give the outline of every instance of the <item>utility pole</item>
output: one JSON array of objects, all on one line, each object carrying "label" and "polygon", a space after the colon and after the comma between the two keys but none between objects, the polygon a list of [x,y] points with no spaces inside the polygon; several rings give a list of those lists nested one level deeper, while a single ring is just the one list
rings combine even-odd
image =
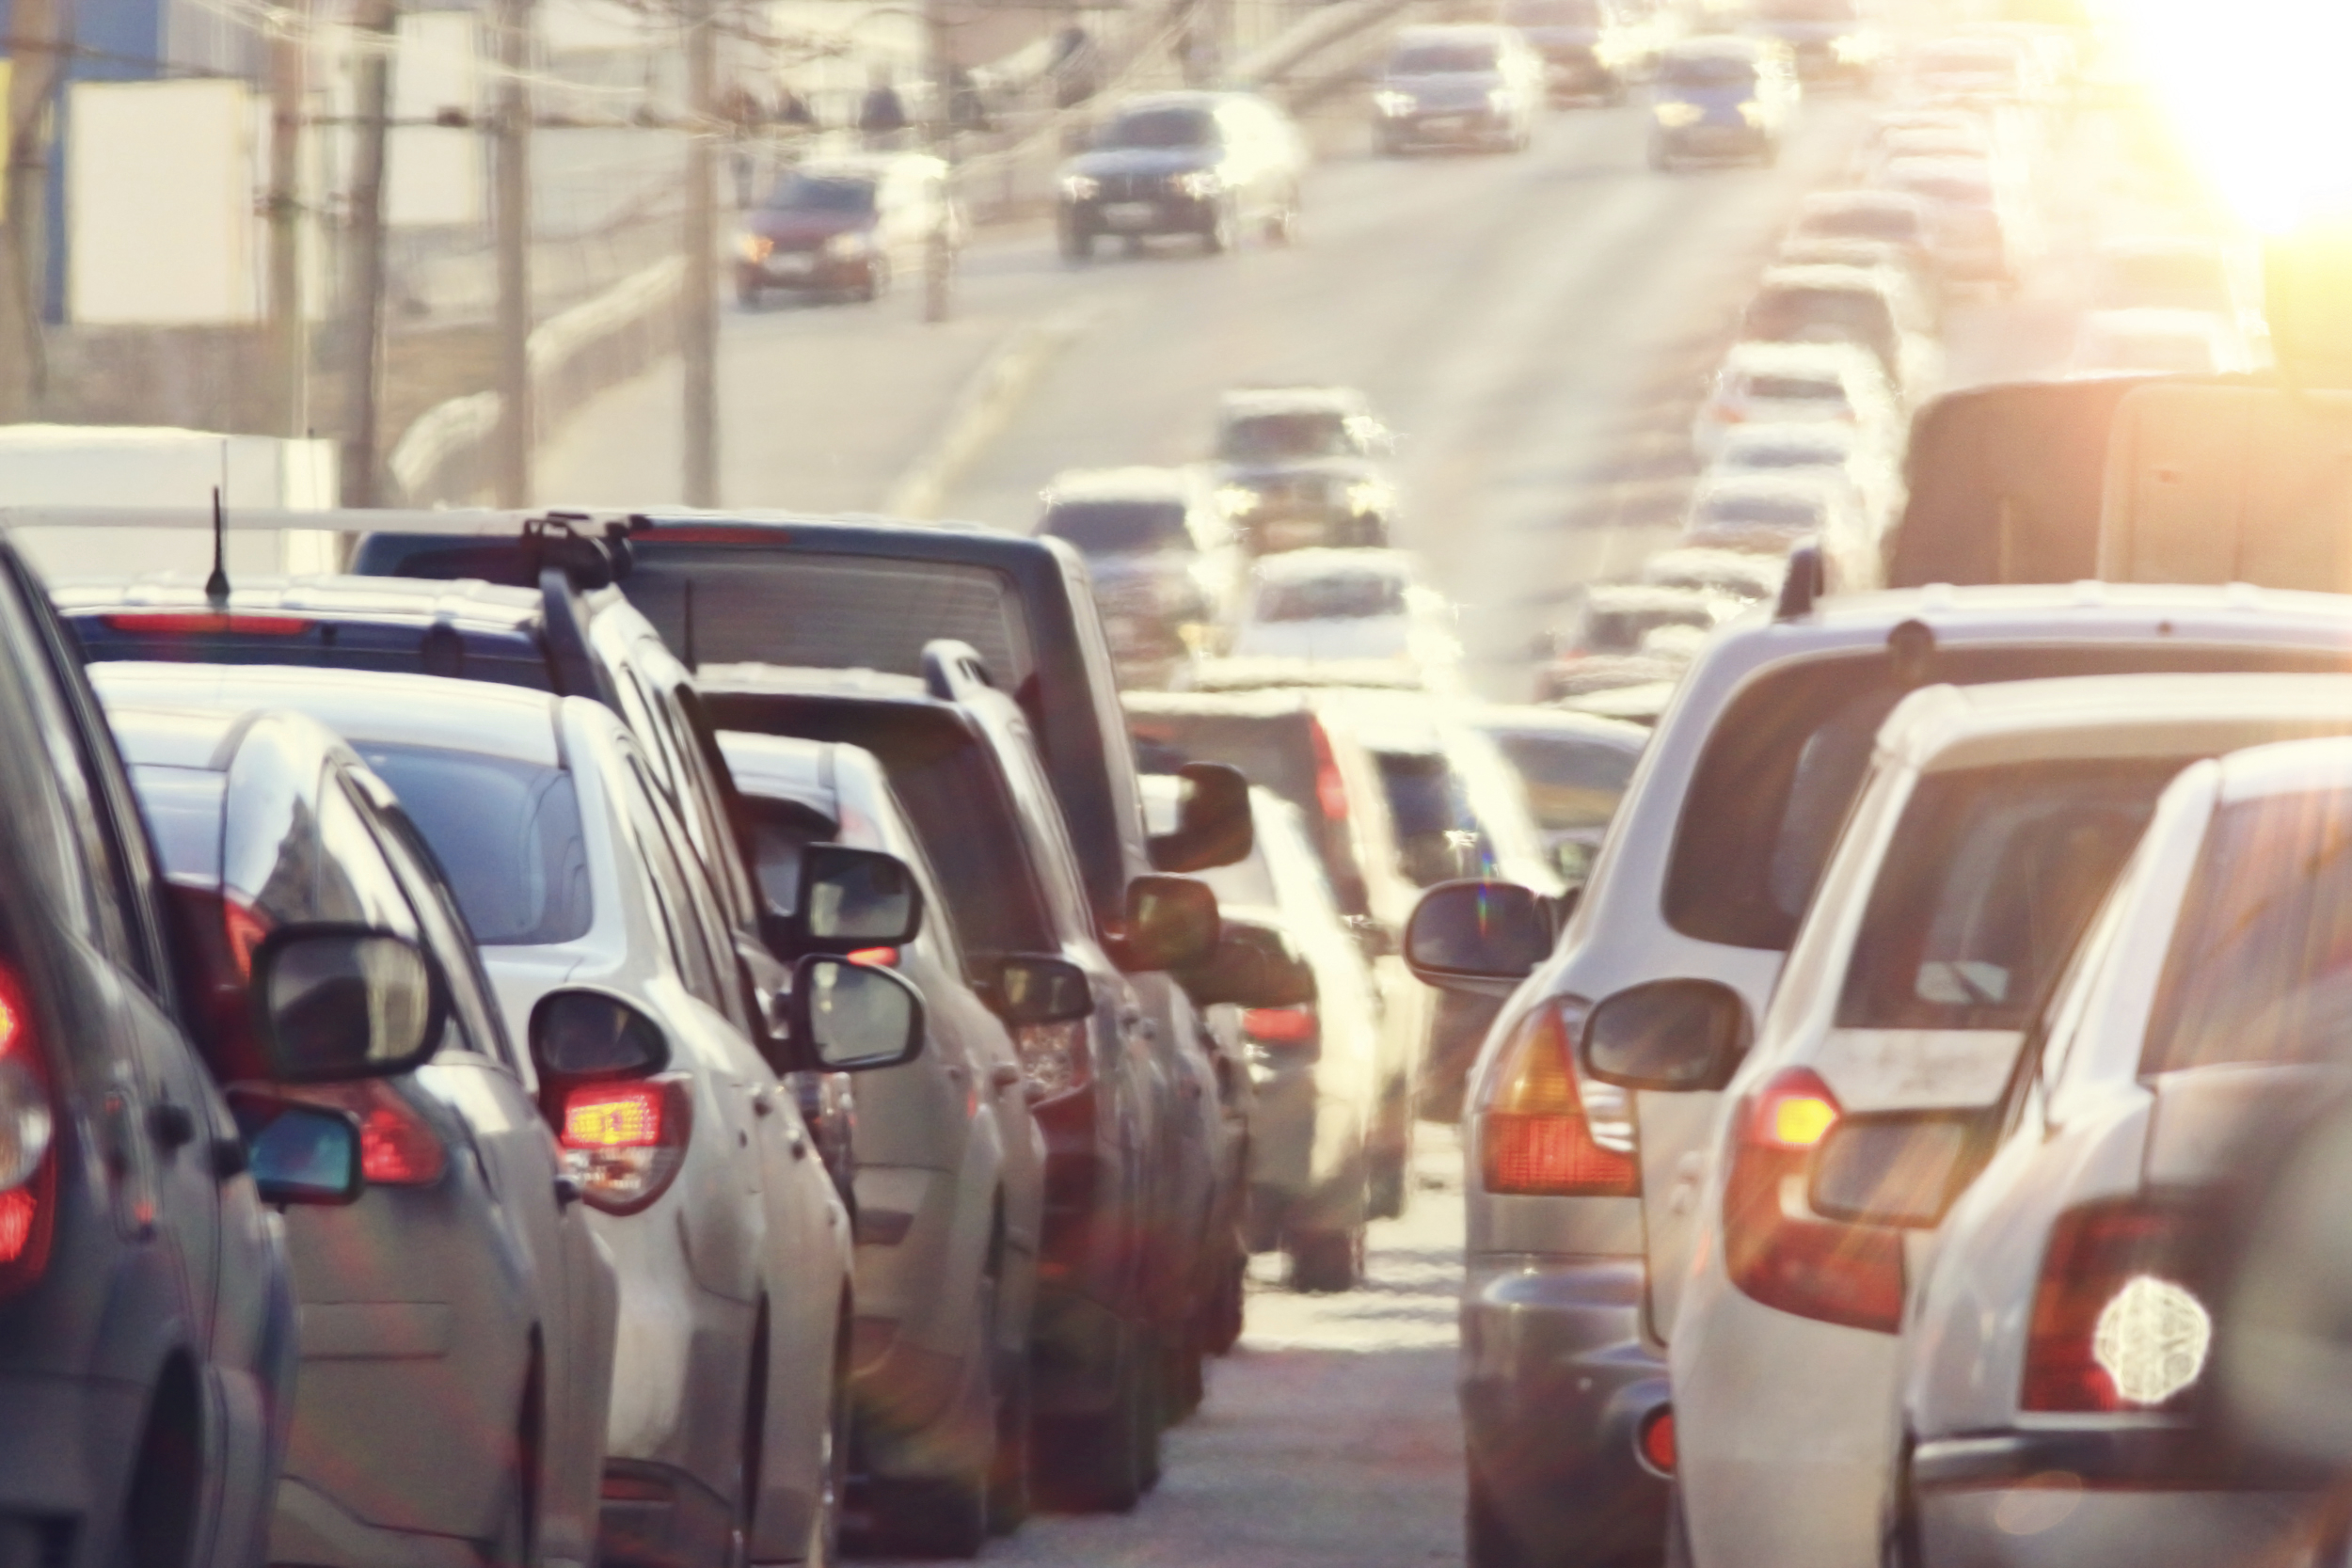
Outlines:
[{"label": "utility pole", "polygon": [[683,373],[683,489],[688,506],[714,509],[719,503],[719,446],[716,354],[718,330],[716,178],[715,142],[720,123],[716,87],[716,24],[714,0],[684,0],[691,135],[687,156],[687,195],[684,231],[685,273],[681,293],[680,343]]},{"label": "utility pole", "polygon": [[512,508],[531,504],[536,422],[527,350],[532,326],[530,160],[532,101],[527,77],[532,59],[532,0],[500,0],[496,8],[497,56],[501,72],[494,116],[494,221],[498,289],[498,389],[500,397],[500,423],[495,445],[495,487],[498,503]]},{"label": "utility pole", "polygon": [[342,484],[343,504],[354,507],[378,505],[380,491],[379,420],[382,388],[386,269],[383,203],[389,134],[393,51],[396,44],[397,0],[367,0],[356,34],[359,54],[357,91],[359,126],[350,197],[348,265],[344,293],[345,447]]},{"label": "utility pole", "polygon": [[285,436],[304,437],[310,422],[308,320],[302,282],[302,140],[308,87],[309,11],[304,0],[294,0],[278,17],[269,48],[271,103],[270,182],[267,208],[269,235],[268,313],[271,379],[278,399],[276,425]]},{"label": "utility pole", "polygon": [[5,202],[0,204],[0,422],[36,418],[45,392],[46,370],[41,320],[47,257],[45,223],[53,108],[62,70],[61,0],[13,0],[5,110]]},{"label": "utility pole", "polygon": [[930,89],[929,126],[930,151],[946,166],[941,187],[939,207],[925,241],[924,320],[928,323],[945,323],[951,313],[953,254],[948,225],[954,188],[952,104],[953,72],[945,21],[941,13],[941,0],[922,0]]}]

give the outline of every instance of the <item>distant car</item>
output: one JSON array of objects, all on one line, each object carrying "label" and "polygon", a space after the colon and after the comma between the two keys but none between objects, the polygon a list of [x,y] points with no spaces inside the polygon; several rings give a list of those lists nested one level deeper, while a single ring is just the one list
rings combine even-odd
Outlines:
[{"label": "distant car", "polygon": [[[848,1408],[827,1374],[848,1341],[849,1226],[827,1178],[803,1157],[808,1136],[779,1078],[795,1064],[763,1060],[734,974],[719,901],[636,741],[600,705],[499,685],[382,672],[110,664],[97,669],[101,691],[115,707],[230,717],[262,708],[298,712],[332,729],[400,797],[398,814],[447,874],[510,1035],[525,1037],[551,1007],[580,1008],[583,986],[614,1026],[656,1031],[670,1046],[663,1070],[642,1083],[580,1076],[537,1050],[525,1084],[541,1101],[592,1230],[619,1264],[621,1330],[611,1363],[612,1415],[603,1444],[602,1556],[620,1561],[691,1558],[739,1532],[762,1552],[835,1541],[841,1499],[834,1455],[847,1452]],[[631,1129],[602,1123],[651,1108]]]},{"label": "distant car", "polygon": [[1518,777],[1532,816],[1565,887],[1581,886],[1649,736],[1633,724],[1583,717],[1540,706],[1494,705],[1472,710],[1466,721],[1500,748]]},{"label": "distant car", "polygon": [[1039,534],[1063,540],[1085,557],[1106,637],[1123,682],[1163,686],[1170,670],[1192,653],[1211,650],[1241,591],[1243,559],[1233,520],[1206,480],[1195,468],[1132,468],[1068,471],[1056,476],[1043,492]]},{"label": "distant car", "polygon": [[1951,156],[1904,157],[1890,159],[1873,177],[1878,187],[1919,197],[1929,205],[1934,248],[1941,270],[1951,281],[2011,287],[2020,281],[2024,264],[2036,251],[2036,238],[2026,203],[2010,191],[1997,166],[1988,159]]},{"label": "distant car", "polygon": [[1302,386],[1237,388],[1220,399],[1214,451],[1221,500],[1242,530],[1245,546],[1252,555],[1311,546],[1376,547],[1388,546],[1398,507],[1395,485],[1385,465],[1395,442],[1363,393],[1354,388]]},{"label": "distant car", "polygon": [[1792,262],[1803,259],[1839,260],[1837,253],[1812,248],[1845,242],[1862,242],[1892,247],[1902,265],[1928,292],[1937,287],[1939,277],[1929,209],[1920,198],[1891,191],[1854,190],[1818,193],[1804,199],[1784,242],[1784,253]]},{"label": "distant car", "polygon": [[1702,459],[1712,459],[1729,429],[1751,423],[1832,421],[1854,424],[1864,439],[1890,455],[1900,451],[1906,434],[1900,408],[1888,379],[1873,356],[1854,345],[1832,343],[1742,343],[1729,351],[1693,423],[1692,443]]},{"label": "distant car", "polygon": [[1774,39],[1789,48],[1800,78],[1807,83],[1835,82],[1866,89],[1873,87],[1890,54],[1887,38],[1864,0],[1754,0],[1748,10],[1750,31]]},{"label": "distant car", "polygon": [[2203,311],[2236,323],[2248,312],[2227,252],[2217,242],[2185,236],[2126,236],[2104,241],[2093,255],[2087,305],[2093,311],[2149,309]]},{"label": "distant car", "polygon": [[1900,404],[1910,407],[1927,400],[1941,377],[1942,353],[1932,338],[1929,309],[1899,272],[1852,267],[1777,265],[1767,270],[1741,318],[1740,332],[1742,341],[1801,343],[1847,342],[1867,350],[1878,362]]},{"label": "distant car", "polygon": [[[413,1558],[450,1539],[482,1540],[516,1558],[533,1547],[585,1562],[596,1556],[618,1314],[614,1258],[590,1227],[542,1105],[533,1065],[514,1048],[460,909],[434,858],[384,782],[324,725],[294,713],[148,707],[133,698],[108,709],[190,942],[189,1001],[224,1080],[269,1079],[271,1052],[253,1025],[248,976],[281,928],[345,923],[393,934],[405,958],[342,958],[358,974],[417,972],[416,999],[376,1002],[386,1024],[412,1016],[423,1060],[403,1075],[306,1086],[301,1097],[355,1117],[362,1131],[367,1188],[350,1207],[292,1209],[286,1215],[303,1357],[268,1552],[286,1560],[349,1568]],[[646,1092],[642,1080],[668,1065],[660,1034],[616,1029],[594,992],[564,991],[577,1006],[543,1016],[537,1045],[564,1030],[607,1028],[607,1058],[580,1076],[617,1096]]]},{"label": "distant car", "polygon": [[892,967],[924,992],[930,1043],[917,1061],[863,1077],[858,1084],[855,1338],[847,1392],[854,1410],[852,1508],[882,1544],[899,1550],[963,1558],[1024,1520],[1029,1504],[1030,1333],[1041,1239],[1045,1148],[1024,1090],[1022,1061],[1009,1027],[983,999],[979,960],[969,954],[922,846],[876,758],[861,747],[728,731],[719,737],[741,799],[764,903],[771,919],[797,920],[811,847],[836,843],[891,854],[911,867],[926,911],[920,932],[895,946]]},{"label": "distant car", "polygon": [[1232,250],[1249,233],[1262,234],[1275,244],[1288,244],[1296,234],[1310,150],[1297,130],[1280,109],[1256,95],[1235,92],[1184,91],[1150,95],[1121,103],[1093,135],[1088,150],[1064,164],[1057,176],[1059,245],[1064,258],[1079,261],[1091,255],[1098,237],[1120,237],[1135,246],[1157,235],[1195,236],[1210,253]]},{"label": "distant car", "polygon": [[1417,556],[1406,551],[1307,549],[1260,558],[1232,629],[1228,647],[1232,657],[1291,659],[1352,666],[1391,665],[1420,685],[1442,689],[1456,680],[1460,655],[1454,610],[1421,579]]},{"label": "distant car", "polygon": [[1638,582],[1659,586],[1692,589],[1715,594],[1745,603],[1756,603],[1772,598],[1782,586],[1786,568],[1774,558],[1718,547],[1686,546],[1661,551],[1646,559],[1635,576]]},{"label": "distant car", "polygon": [[2022,103],[2038,102],[2046,92],[2034,52],[2010,37],[1980,33],[1954,35],[1926,42],[1914,51],[1904,66],[1905,86],[1914,97],[1924,101],[1989,99]]},{"label": "distant car", "polygon": [[[10,542],[0,544],[0,1494],[8,1497],[7,1549],[33,1561],[242,1568],[265,1560],[295,1403],[299,1321],[286,1238],[293,1205],[350,1205],[366,1194],[362,1127],[354,1116],[257,1083],[249,1066],[216,1056],[198,1011],[226,1004],[315,1015],[306,1043],[333,1051],[273,1052],[262,1076],[285,1081],[310,1072],[368,1083],[406,1074],[431,1048],[421,966],[403,978],[390,961],[341,1016],[318,1017],[317,989],[293,985],[286,1007],[269,1008],[266,983],[287,956],[354,973],[362,956],[391,957],[374,935],[288,927],[232,996],[202,991],[197,934],[184,931],[115,741],[65,634]],[[409,1038],[372,1029],[368,1006],[410,1010]]]},{"label": "distant car", "polygon": [[922,153],[905,152],[814,161],[798,165],[781,178],[762,204],[745,214],[738,240],[737,292],[740,304],[755,308],[771,289],[843,293],[870,301],[887,292],[897,277],[920,278],[934,239],[952,254],[963,241],[963,220],[949,193],[947,166],[941,160]]},{"label": "distant car", "polygon": [[[1979,1154],[1982,1173],[1950,1209],[1939,1248],[1911,1285],[1915,1312],[1900,1341],[1901,1491],[1888,1501],[1915,1523],[1922,1568],[2120,1560],[2175,1568],[2227,1554],[2291,1559],[2328,1535],[2340,1486],[2341,1402],[2340,1135],[2297,1139],[2313,1115],[2344,1104],[2345,837],[2352,785],[2346,742],[2329,737],[2256,746],[2188,768],[2170,783],[2135,858],[2045,1008],[2005,1102],[1968,1120],[1996,1129]],[[2079,1501],[2026,1539],[1999,1527],[2035,1505],[2043,1455],[2071,1451]],[[2273,1150],[2301,1147],[2281,1181]],[[2240,1217],[2249,1197],[2264,1195],[2251,1228]]]},{"label": "distant car", "polygon": [[1726,431],[1702,483],[1742,475],[1833,476],[1848,485],[1855,511],[1874,533],[1884,531],[1900,513],[1905,489],[1899,470],[1876,443],[1867,440],[1855,425],[1825,420],[1806,423],[1774,422],[1738,425]]},{"label": "distant car", "polygon": [[1850,590],[1877,585],[1878,524],[1857,509],[1851,482],[1842,474],[1825,470],[1785,470],[1707,477],[1694,490],[1684,517],[1686,540],[1736,531],[1752,535],[1777,534],[1785,550],[1804,543],[1817,546],[1838,588]]},{"label": "distant car", "polygon": [[1684,626],[1709,632],[1738,613],[1739,600],[1694,588],[1601,582],[1583,589],[1569,626],[1549,639],[1551,657],[1537,674],[1537,693],[1543,701],[1613,686],[1673,678],[1686,661],[1644,652],[1645,638],[1659,626]]},{"label": "distant car", "polygon": [[2152,372],[2200,374],[2243,372],[2252,368],[2252,357],[2231,322],[2213,312],[2197,309],[2135,309],[2092,311],[2082,319],[2067,366],[2072,374],[2145,374]]},{"label": "distant car", "polygon": [[1509,151],[1522,150],[1531,143],[1534,122],[1546,100],[1545,64],[1516,28],[1480,24],[1408,26],[1399,33],[1372,91],[1376,146],[1382,153],[1392,156],[1422,146],[1462,146]]},{"label": "distant car", "polygon": [[1652,166],[1668,170],[1690,161],[1748,161],[1767,165],[1776,162],[1782,139],[1801,96],[1793,60],[1786,46],[1771,40],[1709,35],[1675,43],[1661,54],[1654,86],[1649,156]]},{"label": "distant car", "polygon": [[[1290,970],[1305,980],[1279,1002],[1241,1008],[1238,1025],[1253,1086],[1248,1129],[1250,1156],[1248,1230],[1254,1251],[1279,1249],[1288,1257],[1293,1288],[1307,1291],[1348,1290],[1360,1279],[1380,1100],[1380,1010],[1370,961],[1343,918],[1298,808],[1260,786],[1251,791],[1256,837],[1251,856],[1203,875],[1217,895],[1228,945],[1240,937],[1271,967]],[[1200,1001],[1225,1001],[1215,959],[1185,974]],[[1162,785],[1162,820],[1173,822],[1173,791]]]},{"label": "distant car", "polygon": [[1555,102],[1582,100],[1612,103],[1622,103],[1631,83],[1645,79],[1653,71],[1660,42],[1656,7],[1621,0],[1509,0],[1503,9],[1502,22],[1517,28],[1543,60],[1548,95]]}]

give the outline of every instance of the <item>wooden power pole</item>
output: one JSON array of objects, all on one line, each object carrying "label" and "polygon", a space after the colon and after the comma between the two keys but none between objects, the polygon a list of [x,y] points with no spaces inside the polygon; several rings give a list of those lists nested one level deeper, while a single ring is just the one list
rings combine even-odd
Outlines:
[{"label": "wooden power pole", "polygon": [[500,0],[496,9],[500,79],[495,112],[493,220],[497,263],[497,388],[501,398],[494,474],[497,502],[509,507],[529,506],[532,492],[535,420],[527,346],[533,323],[530,259],[531,229],[530,153],[532,103],[527,77],[532,62],[532,0]]},{"label": "wooden power pole", "polygon": [[720,497],[717,374],[718,295],[717,287],[716,139],[720,123],[716,85],[716,23],[714,0],[684,0],[691,134],[688,150],[680,341],[683,378],[683,488],[687,505],[715,509]]},{"label": "wooden power pole", "polygon": [[387,276],[384,200],[394,49],[396,45],[397,0],[367,0],[358,29],[359,55],[357,91],[359,124],[349,204],[348,256],[344,292],[344,418],[346,425],[342,487],[344,505],[363,508],[380,503],[383,454],[379,449]]},{"label": "wooden power pole", "polygon": [[0,148],[7,154],[0,177],[6,198],[0,202],[0,422],[37,418],[45,390],[45,359],[40,319],[47,262],[46,211],[53,110],[64,61],[60,0],[14,0],[8,43],[7,87]]},{"label": "wooden power pole", "polygon": [[278,398],[276,426],[281,435],[300,438],[308,434],[310,420],[308,389],[309,352],[307,306],[303,286],[302,237],[303,228],[302,157],[310,47],[308,6],[298,0],[281,16],[270,40],[269,60],[271,103],[270,182],[267,210],[269,242],[268,299],[269,353],[273,386]]}]

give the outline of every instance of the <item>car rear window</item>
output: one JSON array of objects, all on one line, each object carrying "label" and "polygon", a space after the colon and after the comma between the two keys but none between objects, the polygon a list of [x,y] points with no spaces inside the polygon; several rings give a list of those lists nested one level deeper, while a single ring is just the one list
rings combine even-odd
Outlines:
[{"label": "car rear window", "polygon": [[1745,377],[1743,390],[1748,398],[1768,401],[1846,401],[1846,390],[1842,382],[1833,376],[1801,376],[1782,374],[1753,374]]},{"label": "car rear window", "polygon": [[[1816,659],[1765,673],[1745,686],[1714,719],[1684,798],[1670,857],[1662,905],[1668,925],[1694,940],[1763,950],[1787,950],[1863,776],[1879,725],[1909,687],[1899,683],[1883,651]],[[2118,644],[2104,646],[1942,650],[1931,657],[1923,684],[1958,684],[2125,673],[2342,671],[2344,659],[2312,652]]]},{"label": "car rear window", "polygon": [[2227,1064],[2343,1062],[2352,1052],[2352,793],[2299,790],[2224,806],[2210,830],[2183,909],[2143,1046],[2141,1070],[2151,1074]]},{"label": "car rear window", "polygon": [[435,748],[374,745],[355,748],[392,790],[437,858],[476,941],[485,946],[555,944],[579,939],[591,929],[594,907],[584,832],[572,775],[564,768]]},{"label": "car rear window", "polygon": [[[868,669],[909,676],[922,673],[922,649],[934,639],[960,639],[977,650],[1000,689],[1018,690],[1037,670],[1017,589],[1004,575],[989,568],[957,563],[828,554],[817,551],[679,549],[674,564],[656,546],[644,548],[626,585],[628,597],[675,649],[691,649],[699,663],[760,663],[822,669]],[[687,612],[687,582],[693,582],[691,628]]]},{"label": "car rear window", "polygon": [[1267,622],[1294,622],[1395,616],[1405,612],[1405,585],[1399,578],[1377,573],[1346,573],[1263,584],[1257,596],[1254,618]]},{"label": "car rear window", "polygon": [[1553,731],[1489,731],[1522,780],[1531,812],[1542,829],[1555,831],[1603,826],[1611,819],[1639,761],[1639,751]]},{"label": "car rear window", "polygon": [[1492,44],[1481,42],[1450,42],[1406,45],[1393,54],[1389,66],[1390,73],[1400,76],[1490,72],[1496,69],[1496,50]]},{"label": "car rear window", "polygon": [[2023,1029],[2038,1010],[2051,982],[2138,840],[2162,789],[2193,756],[2058,761],[1953,770],[1923,777],[1908,801],[1868,899],[1836,1014],[1840,1027],[1896,1029]]},{"label": "car rear window", "polygon": [[1243,416],[1227,420],[1218,440],[1218,454],[1229,461],[1258,462],[1350,456],[1356,450],[1343,414],[1333,410]]},{"label": "car rear window", "polygon": [[1068,500],[1055,502],[1049,509],[1040,532],[1065,540],[1083,554],[1090,556],[1145,552],[1187,547],[1191,543],[1186,525],[1186,510],[1181,502],[1143,500]]},{"label": "car rear window", "polygon": [[316,620],[295,613],[237,612],[224,619],[203,611],[103,610],[65,608],[66,616],[87,662],[136,661],[347,669],[424,673],[509,685],[540,691],[552,690],[546,655],[531,631],[498,632],[404,621],[373,624],[348,619]]}]

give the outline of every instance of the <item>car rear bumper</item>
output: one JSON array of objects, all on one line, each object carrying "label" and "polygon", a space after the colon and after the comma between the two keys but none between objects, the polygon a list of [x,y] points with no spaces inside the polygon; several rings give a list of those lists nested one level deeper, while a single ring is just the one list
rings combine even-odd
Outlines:
[{"label": "car rear bumper", "polygon": [[1661,1550],[1666,1520],[1667,1483],[1636,1459],[1635,1437],[1643,1417],[1668,1401],[1666,1367],[1642,1337],[1645,1266],[1639,1259],[1516,1256],[1471,1259],[1462,1296],[1459,1392],[1470,1466],[1504,1528],[1546,1560],[1582,1562]]},{"label": "car rear bumper", "polygon": [[771,289],[840,290],[865,287],[874,277],[874,256],[870,253],[846,259],[828,257],[819,252],[775,252],[760,262],[739,262],[739,276],[745,286]]},{"label": "car rear bumper", "polygon": [[1483,105],[1472,109],[1446,110],[1385,117],[1380,121],[1381,137],[1391,145],[1460,145],[1480,143],[1510,135],[1515,127],[1512,116]]},{"label": "car rear bumper", "polygon": [[1768,127],[1743,123],[1736,124],[1704,124],[1672,129],[1661,127],[1656,132],[1659,146],[1670,156],[1686,159],[1741,158],[1755,155],[1771,145],[1772,135]]},{"label": "car rear bumper", "polygon": [[1060,218],[1064,228],[1074,234],[1136,236],[1201,233],[1214,226],[1218,206],[1216,198],[1197,198],[1171,192],[1128,199],[1103,199],[1064,203]]},{"label": "car rear bumper", "polygon": [[668,1465],[626,1460],[606,1461],[598,1535],[598,1561],[602,1568],[686,1568],[725,1560],[732,1521],[729,1504],[688,1473]]},{"label": "car rear bumper", "polygon": [[2213,1563],[2306,1560],[2291,1551],[2313,1525],[2320,1498],[2310,1494],[2194,1490],[2113,1490],[2085,1485],[2068,1472],[2052,1472],[2033,1483],[1923,1491],[1916,1501],[1919,1568],[2206,1568]]}]

